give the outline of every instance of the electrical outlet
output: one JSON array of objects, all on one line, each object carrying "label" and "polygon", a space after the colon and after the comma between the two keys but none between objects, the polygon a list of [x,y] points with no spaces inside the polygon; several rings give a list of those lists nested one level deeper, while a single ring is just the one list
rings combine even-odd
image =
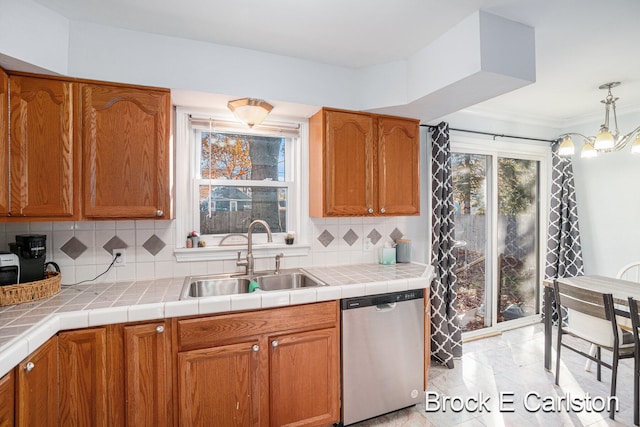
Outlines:
[{"label": "electrical outlet", "polygon": [[114,265],[117,267],[121,267],[126,266],[126,249],[124,248],[113,249],[113,255],[114,257],[119,256],[116,260]]}]

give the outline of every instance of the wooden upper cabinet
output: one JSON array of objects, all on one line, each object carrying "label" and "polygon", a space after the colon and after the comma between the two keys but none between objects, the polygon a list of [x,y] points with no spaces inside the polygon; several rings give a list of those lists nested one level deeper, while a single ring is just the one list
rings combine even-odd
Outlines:
[{"label": "wooden upper cabinet", "polygon": [[378,118],[378,207],[379,213],[389,215],[416,215],[420,213],[419,190],[419,127],[416,121],[383,116]]},{"label": "wooden upper cabinet", "polygon": [[169,91],[100,84],[81,84],[82,120],[84,216],[88,218],[170,218],[169,122],[170,104]]},{"label": "wooden upper cabinet", "polygon": [[16,426],[59,426],[58,362],[58,337],[54,336],[42,346],[16,367]]},{"label": "wooden upper cabinet", "polygon": [[310,215],[315,217],[415,215],[419,215],[419,143],[418,120],[324,108],[310,118],[310,157],[309,161],[310,185]]},{"label": "wooden upper cabinet", "polygon": [[0,216],[6,216],[9,212],[9,126],[8,127],[9,119],[9,88],[8,84],[9,80],[7,74],[0,68]]},{"label": "wooden upper cabinet", "polygon": [[76,148],[74,144],[74,99],[76,87],[74,83],[60,80],[22,76],[10,76],[10,155],[11,189],[10,215],[14,217],[54,217],[73,219],[77,218],[78,210],[74,206],[74,171],[77,171],[76,156]]},{"label": "wooden upper cabinet", "polygon": [[107,355],[106,328],[92,328],[58,333],[59,342],[60,402],[60,421],[61,425],[86,426],[107,426],[107,393]]}]

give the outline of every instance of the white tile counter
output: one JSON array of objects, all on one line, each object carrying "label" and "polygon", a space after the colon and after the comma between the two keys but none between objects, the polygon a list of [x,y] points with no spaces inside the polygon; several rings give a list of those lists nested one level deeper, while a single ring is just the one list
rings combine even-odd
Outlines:
[{"label": "white tile counter", "polygon": [[57,295],[39,301],[12,306],[0,307],[0,376],[4,375],[59,331],[93,326],[167,318],[286,306],[428,287],[433,275],[433,266],[411,263],[390,265],[368,264],[305,268],[306,271],[329,285],[324,287],[277,291],[178,300],[184,279],[178,278],[128,282],[102,283],[64,287]]}]

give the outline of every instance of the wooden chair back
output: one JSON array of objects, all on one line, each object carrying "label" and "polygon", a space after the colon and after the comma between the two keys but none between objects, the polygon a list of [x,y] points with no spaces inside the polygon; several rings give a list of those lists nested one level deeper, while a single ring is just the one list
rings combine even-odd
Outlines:
[{"label": "wooden chair back", "polygon": [[628,264],[621,268],[616,275],[616,278],[636,282],[640,282],[640,261],[635,261]]}]

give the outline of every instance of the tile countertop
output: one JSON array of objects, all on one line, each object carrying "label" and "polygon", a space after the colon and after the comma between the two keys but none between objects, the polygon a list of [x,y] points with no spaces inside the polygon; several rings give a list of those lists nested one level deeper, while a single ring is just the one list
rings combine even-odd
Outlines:
[{"label": "tile countertop", "polygon": [[366,264],[303,268],[308,272],[329,285],[325,287],[210,297],[185,300],[178,300],[185,278],[175,278],[128,282],[100,283],[63,287],[60,293],[49,298],[19,305],[0,307],[0,378],[59,331],[118,323],[144,321],[165,318],[257,309],[309,303],[428,287],[433,277],[433,267],[425,264],[409,263],[392,265]]}]

